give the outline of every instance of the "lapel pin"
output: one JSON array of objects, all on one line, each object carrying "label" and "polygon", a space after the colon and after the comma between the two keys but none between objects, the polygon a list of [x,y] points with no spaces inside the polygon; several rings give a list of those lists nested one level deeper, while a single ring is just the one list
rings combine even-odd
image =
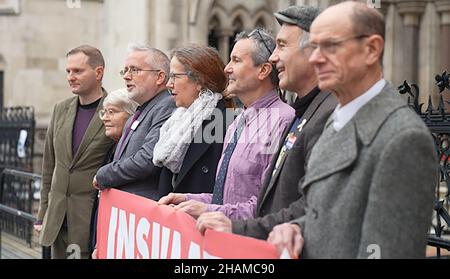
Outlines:
[{"label": "lapel pin", "polygon": [[131,130],[135,131],[137,128],[140,122],[137,120],[135,120],[132,125],[131,128]]},{"label": "lapel pin", "polygon": [[298,132],[301,132],[303,128],[307,121],[306,119],[303,119],[301,123],[297,126]]}]

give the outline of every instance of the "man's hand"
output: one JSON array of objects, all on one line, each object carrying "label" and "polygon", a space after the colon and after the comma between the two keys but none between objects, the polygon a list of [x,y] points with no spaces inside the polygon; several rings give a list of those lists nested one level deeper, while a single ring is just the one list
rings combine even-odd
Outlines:
[{"label": "man's hand", "polygon": [[42,224],[34,224],[34,226],[33,226],[35,231],[39,233],[41,232],[42,228]]},{"label": "man's hand", "polygon": [[207,208],[207,204],[198,201],[192,200],[188,200],[190,201],[183,202],[174,207],[175,211],[176,210],[182,211],[190,215],[195,218],[198,218],[202,213],[206,212]]},{"label": "man's hand", "polygon": [[217,231],[223,232],[232,233],[232,221],[221,212],[206,212],[208,213],[201,214],[197,220],[196,226],[197,230],[199,230],[202,235],[205,233],[206,229],[211,229]]},{"label": "man's hand", "polygon": [[276,247],[281,254],[284,249],[287,249],[291,258],[297,258],[300,254],[302,250],[304,244],[304,240],[301,231],[300,227],[297,225],[288,223],[284,223],[274,227],[267,240],[270,243],[276,246]]},{"label": "man's hand", "polygon": [[158,204],[170,205],[171,204],[177,205],[187,200],[187,198],[185,194],[173,193],[171,193],[166,196],[162,197],[158,202]]},{"label": "man's hand", "polygon": [[96,179],[96,176],[95,175],[93,179],[93,183],[92,183],[94,188],[98,190],[102,190],[101,186],[99,185]]}]

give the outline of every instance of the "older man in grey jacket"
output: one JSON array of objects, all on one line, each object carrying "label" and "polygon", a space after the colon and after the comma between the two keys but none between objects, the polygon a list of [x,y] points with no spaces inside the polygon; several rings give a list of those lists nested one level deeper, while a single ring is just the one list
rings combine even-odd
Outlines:
[{"label": "older man in grey jacket", "polygon": [[427,232],[430,226],[434,199],[434,188],[438,172],[437,160],[431,135],[422,121],[408,106],[391,85],[383,79],[381,62],[384,45],[384,34],[385,26],[383,17],[377,10],[356,2],[345,2],[329,8],[317,17],[311,27],[310,45],[314,50],[309,60],[315,68],[321,90],[335,91],[339,104],[327,123],[324,132],[315,146],[308,162],[304,181],[300,186],[306,206],[306,214],[291,223],[276,226],[269,236],[268,241],[274,244],[281,250],[285,248],[292,254],[302,253],[302,258],[424,258]]},{"label": "older man in grey jacket", "polygon": [[154,147],[159,138],[159,129],[168,118],[176,107],[174,102],[166,88],[169,70],[169,58],[159,49],[136,46],[130,46],[130,50],[125,62],[125,68],[120,72],[126,83],[130,98],[137,102],[139,106],[135,114],[127,122],[122,136],[117,145],[114,156],[114,161],[99,169],[93,182],[94,188],[101,189],[113,187],[128,192],[155,200],[159,199],[158,185],[161,168],[154,166],[152,162]]}]

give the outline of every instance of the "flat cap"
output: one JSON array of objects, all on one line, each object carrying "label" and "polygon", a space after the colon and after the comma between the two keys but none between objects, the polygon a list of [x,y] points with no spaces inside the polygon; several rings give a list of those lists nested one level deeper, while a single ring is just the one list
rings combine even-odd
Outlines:
[{"label": "flat cap", "polygon": [[296,25],[309,33],[311,24],[316,17],[320,14],[321,10],[319,7],[313,6],[299,6],[295,5],[289,7],[285,9],[274,13],[274,15],[281,26],[284,22],[285,23]]}]

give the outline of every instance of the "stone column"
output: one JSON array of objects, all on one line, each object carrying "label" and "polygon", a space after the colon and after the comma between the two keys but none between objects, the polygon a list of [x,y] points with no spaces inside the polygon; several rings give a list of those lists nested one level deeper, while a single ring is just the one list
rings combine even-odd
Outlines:
[{"label": "stone column", "polygon": [[398,50],[402,55],[403,66],[402,67],[404,78],[410,82],[414,83],[418,83],[418,74],[419,42],[419,36],[420,18],[425,9],[426,3],[425,1],[417,0],[406,0],[398,3],[398,13],[402,16],[403,26],[403,31],[400,35],[403,37],[402,41],[403,43]]},{"label": "stone column", "polygon": [[[450,72],[450,53],[449,49],[450,45],[450,2],[447,0],[440,0],[435,2],[437,12],[438,12],[440,17],[439,54],[439,70],[436,74],[441,74],[445,71]],[[445,90],[442,95],[445,103],[446,112],[450,112],[450,104],[447,102],[450,102],[450,94]]]},{"label": "stone column", "polygon": [[449,49],[450,45],[450,1],[446,0],[436,1],[436,8],[440,15],[440,43],[439,41],[440,47],[440,70],[441,70],[440,74],[444,71],[450,72],[450,53]]},{"label": "stone column", "polygon": [[296,0],[279,0],[278,3],[277,7],[277,11],[280,10],[285,9],[290,6],[293,5],[298,4]]},{"label": "stone column", "polygon": [[218,37],[219,37],[218,41],[218,45],[220,56],[226,65],[229,60],[230,47],[229,43],[230,39],[234,34],[233,30],[227,29],[221,29],[219,32]]},{"label": "stone column", "polygon": [[386,19],[390,5],[394,4],[392,0],[383,0],[385,1],[377,0],[380,2],[378,2],[380,6],[378,9],[383,15],[385,18]]}]

